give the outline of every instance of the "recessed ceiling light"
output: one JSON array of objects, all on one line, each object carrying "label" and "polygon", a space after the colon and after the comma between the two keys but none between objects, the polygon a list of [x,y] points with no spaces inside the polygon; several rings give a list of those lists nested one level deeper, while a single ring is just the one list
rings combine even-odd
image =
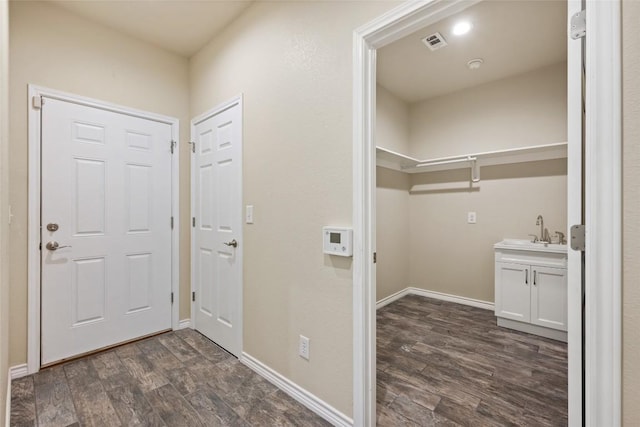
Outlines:
[{"label": "recessed ceiling light", "polygon": [[472,26],[470,22],[466,21],[462,21],[455,24],[452,30],[454,35],[463,35],[467,33],[471,30]]},{"label": "recessed ceiling light", "polygon": [[475,58],[477,59],[473,59],[467,62],[467,67],[471,70],[475,70],[479,69],[484,62],[482,58]]}]

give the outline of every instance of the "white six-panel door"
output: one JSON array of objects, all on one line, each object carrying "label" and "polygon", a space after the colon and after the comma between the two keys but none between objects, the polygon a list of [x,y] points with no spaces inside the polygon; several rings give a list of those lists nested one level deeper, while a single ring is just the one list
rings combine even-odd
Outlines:
[{"label": "white six-panel door", "polygon": [[192,309],[196,329],[234,355],[239,356],[242,342],[242,228],[242,102],[238,99],[192,121],[192,139],[195,147],[192,162],[193,228],[192,275],[194,298]]},{"label": "white six-panel door", "polygon": [[[41,361],[43,365],[159,331],[171,328],[171,140],[172,132],[169,124],[54,99],[47,99],[42,108],[41,259],[41,308],[42,324]],[[59,249],[52,248],[53,242],[58,242]]]}]

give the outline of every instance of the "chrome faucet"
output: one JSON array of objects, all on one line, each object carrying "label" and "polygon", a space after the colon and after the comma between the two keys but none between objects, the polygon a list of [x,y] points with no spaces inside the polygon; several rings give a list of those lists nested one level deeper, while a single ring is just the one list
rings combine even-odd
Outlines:
[{"label": "chrome faucet", "polygon": [[539,241],[545,243],[550,243],[550,238],[548,230],[544,228],[544,221],[542,215],[538,215],[536,222],[537,223],[535,224],[540,226],[540,237]]}]

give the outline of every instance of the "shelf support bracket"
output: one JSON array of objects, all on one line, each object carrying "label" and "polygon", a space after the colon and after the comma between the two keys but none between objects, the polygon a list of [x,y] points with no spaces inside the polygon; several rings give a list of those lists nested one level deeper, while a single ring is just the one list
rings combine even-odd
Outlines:
[{"label": "shelf support bracket", "polygon": [[471,165],[471,182],[476,183],[480,181],[480,166],[478,165],[477,158],[475,158],[469,157],[469,158]]}]

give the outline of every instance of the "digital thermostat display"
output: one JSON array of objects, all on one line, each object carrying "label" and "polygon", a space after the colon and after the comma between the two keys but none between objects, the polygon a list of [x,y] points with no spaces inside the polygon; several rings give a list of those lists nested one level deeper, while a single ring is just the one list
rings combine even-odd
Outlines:
[{"label": "digital thermostat display", "polygon": [[353,254],[352,249],[352,229],[341,227],[323,227],[323,252],[327,254],[350,257]]}]

